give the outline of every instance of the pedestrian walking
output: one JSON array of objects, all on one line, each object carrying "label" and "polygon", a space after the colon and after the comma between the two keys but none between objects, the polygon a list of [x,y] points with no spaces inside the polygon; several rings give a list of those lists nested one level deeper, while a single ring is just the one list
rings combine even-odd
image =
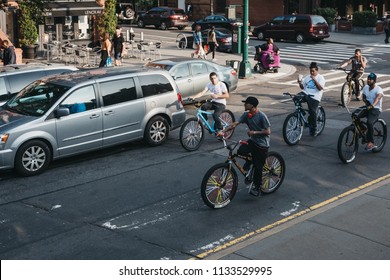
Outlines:
[{"label": "pedestrian walking", "polygon": [[15,64],[16,64],[16,57],[14,45],[13,47],[8,40],[4,40],[2,45],[3,49],[3,58],[2,56],[3,63],[4,65]]},{"label": "pedestrian walking", "polygon": [[218,47],[217,38],[216,40],[215,26],[212,26],[209,31],[208,34],[207,41],[208,49],[208,53],[207,51],[206,56],[210,53],[212,53],[212,60],[215,61],[215,55],[216,47]]},{"label": "pedestrian walking", "polygon": [[115,66],[121,66],[122,64],[121,62],[125,47],[124,48],[124,43],[125,41],[123,35],[122,35],[120,27],[117,27],[113,40],[113,47],[115,63]]},{"label": "pedestrian walking", "polygon": [[104,34],[101,50],[101,60],[99,66],[99,67],[103,67],[107,66],[107,60],[110,56],[111,48],[110,36],[108,32],[104,33]]},{"label": "pedestrian walking", "polygon": [[196,54],[198,58],[205,58],[205,53],[202,44],[203,41],[202,38],[201,26],[197,24],[193,33],[193,47],[195,50],[191,55],[191,56],[193,59]]},{"label": "pedestrian walking", "polygon": [[384,26],[385,36],[386,36],[384,41],[385,41],[386,45],[387,44],[389,43],[390,31],[390,15],[387,15],[385,20],[384,21]]}]

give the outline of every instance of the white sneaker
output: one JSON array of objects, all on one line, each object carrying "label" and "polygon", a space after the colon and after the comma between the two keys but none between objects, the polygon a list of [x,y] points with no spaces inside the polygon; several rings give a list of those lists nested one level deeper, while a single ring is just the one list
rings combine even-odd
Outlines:
[{"label": "white sneaker", "polygon": [[218,59],[214,58],[210,61],[216,61]]}]

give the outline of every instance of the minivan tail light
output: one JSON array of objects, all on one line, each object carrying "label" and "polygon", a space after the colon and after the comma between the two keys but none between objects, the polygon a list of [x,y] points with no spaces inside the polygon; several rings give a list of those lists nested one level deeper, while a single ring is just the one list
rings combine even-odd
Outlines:
[{"label": "minivan tail light", "polygon": [[177,93],[178,102],[180,102],[184,107],[183,100],[182,96],[180,92]]},{"label": "minivan tail light", "polygon": [[312,26],[310,26],[309,31],[311,33],[315,32],[314,31],[314,27]]},{"label": "minivan tail light", "polygon": [[236,69],[235,71],[234,68],[231,72],[232,75],[235,76],[237,75]]}]

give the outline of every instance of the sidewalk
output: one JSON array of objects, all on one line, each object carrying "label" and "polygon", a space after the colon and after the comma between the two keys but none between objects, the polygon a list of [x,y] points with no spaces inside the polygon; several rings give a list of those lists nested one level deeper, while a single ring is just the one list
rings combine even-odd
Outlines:
[{"label": "sidewalk", "polygon": [[238,244],[233,240],[230,244],[235,244],[219,251],[217,248],[207,254],[203,259],[246,260],[390,260],[390,173],[375,182],[366,184],[325,202],[311,207],[273,224],[267,227],[246,235]]}]

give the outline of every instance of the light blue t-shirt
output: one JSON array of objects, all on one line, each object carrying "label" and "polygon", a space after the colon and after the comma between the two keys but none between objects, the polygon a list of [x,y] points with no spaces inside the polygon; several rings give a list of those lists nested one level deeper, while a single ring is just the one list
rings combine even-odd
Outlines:
[{"label": "light blue t-shirt", "polygon": [[[259,111],[251,118],[248,117],[248,112],[246,112],[240,117],[239,122],[240,123],[246,123],[248,126],[250,130],[257,131],[262,131],[270,127],[271,126],[269,121],[267,117],[263,112]],[[268,148],[270,145],[270,135],[269,135],[255,134],[257,135],[252,135],[251,138],[255,143],[262,147],[264,147]]]},{"label": "light blue t-shirt", "polygon": [[[303,91],[314,99],[318,101],[321,101],[323,93],[323,90],[318,90],[318,89],[315,84],[310,75],[308,75],[303,79],[302,84],[304,88]],[[317,82],[320,84],[323,89],[325,86],[325,79],[322,75],[318,74],[317,73],[316,78]]]}]

